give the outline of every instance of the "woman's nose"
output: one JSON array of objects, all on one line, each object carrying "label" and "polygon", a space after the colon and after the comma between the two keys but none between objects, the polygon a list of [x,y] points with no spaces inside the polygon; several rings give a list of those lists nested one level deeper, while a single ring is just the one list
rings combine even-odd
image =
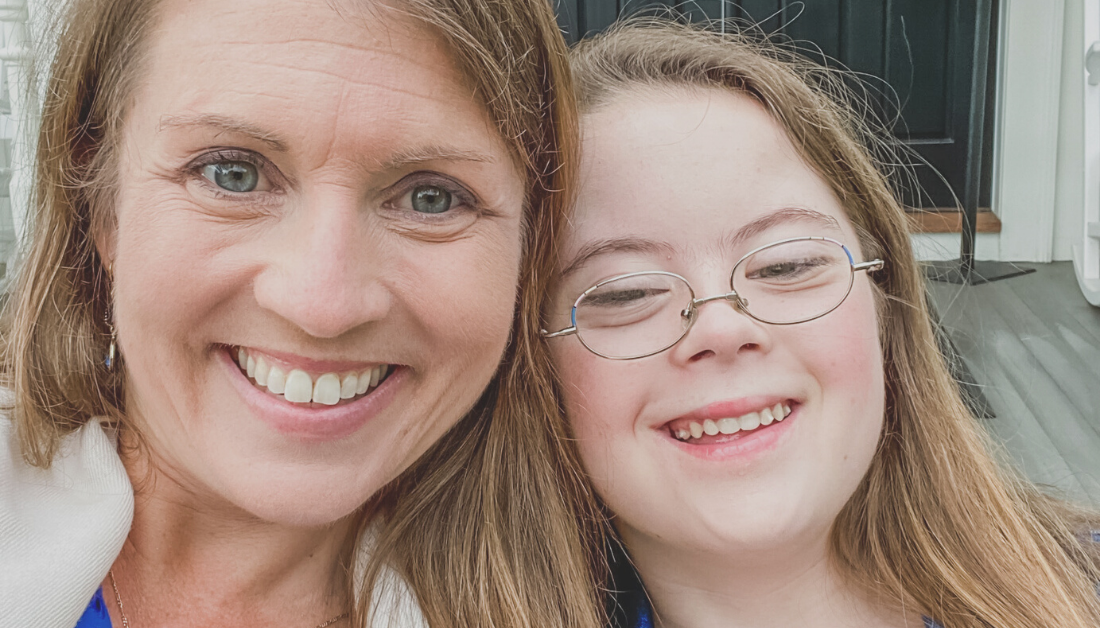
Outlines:
[{"label": "woman's nose", "polygon": [[392,261],[386,253],[387,240],[383,229],[371,229],[358,200],[351,193],[316,198],[313,202],[299,208],[275,229],[274,254],[268,256],[268,263],[256,279],[254,291],[259,305],[292,323],[310,335],[319,338],[336,338],[359,326],[384,318],[391,307],[392,296],[386,288],[384,277]]},{"label": "woman's nose", "polygon": [[767,325],[756,320],[743,311],[737,301],[723,298],[705,299],[695,307],[693,323],[684,338],[671,349],[673,360],[684,363],[696,362],[706,359],[731,360],[750,352],[766,352],[772,345],[771,331]]}]

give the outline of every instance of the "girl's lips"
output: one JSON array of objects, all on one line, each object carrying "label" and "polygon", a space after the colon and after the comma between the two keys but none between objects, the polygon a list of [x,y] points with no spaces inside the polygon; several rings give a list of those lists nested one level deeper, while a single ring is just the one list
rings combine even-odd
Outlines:
[{"label": "girl's lips", "polygon": [[699,459],[717,462],[735,460],[746,462],[760,455],[777,448],[788,439],[800,415],[801,404],[793,404],[791,408],[791,412],[783,421],[760,427],[750,431],[718,436],[699,442],[686,442],[676,439],[664,425],[657,430],[664,439],[681,451]]},{"label": "girl's lips", "polygon": [[350,436],[387,407],[408,379],[408,367],[398,367],[369,394],[350,403],[329,406],[313,403],[307,405],[290,403],[257,388],[239,368],[236,361],[227,350],[216,351],[226,371],[228,378],[256,417],[277,431],[303,440],[321,442],[337,440]]}]

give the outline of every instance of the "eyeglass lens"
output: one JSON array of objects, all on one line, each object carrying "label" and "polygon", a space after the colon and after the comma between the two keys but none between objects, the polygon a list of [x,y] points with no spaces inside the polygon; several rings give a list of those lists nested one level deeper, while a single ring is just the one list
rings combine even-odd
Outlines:
[{"label": "eyeglass lens", "polygon": [[[684,279],[668,273],[654,272],[629,275],[605,282],[587,292],[576,305],[576,323],[579,339],[591,350],[606,357],[619,358],[640,357],[661,351],[677,343],[693,322],[683,312],[692,310],[693,291]],[[853,278],[851,261],[843,246],[827,240],[793,240],[766,247],[743,259],[733,271],[731,287],[741,298],[744,311],[754,318],[771,324],[791,324],[819,317],[836,308],[848,294]]]}]

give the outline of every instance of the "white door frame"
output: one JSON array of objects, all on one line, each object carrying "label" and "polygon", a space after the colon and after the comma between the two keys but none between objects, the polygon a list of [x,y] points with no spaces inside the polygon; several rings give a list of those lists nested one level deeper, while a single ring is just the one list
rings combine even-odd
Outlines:
[{"label": "white door frame", "polygon": [[997,111],[995,128],[992,206],[1003,224],[999,240],[999,259],[1007,261],[1050,262],[1053,252],[1064,17],[1066,0],[1001,0],[1000,11]]},{"label": "white door frame", "polygon": [[[1078,78],[1086,83],[1084,89],[1084,152],[1082,161],[1084,168],[1082,201],[1083,220],[1080,224],[1082,231],[1072,250],[1073,263],[1080,287],[1087,300],[1094,305],[1100,305],[1100,68],[1093,67],[1091,72],[1081,74]],[[1086,68],[1100,61],[1100,0],[1085,0],[1083,8],[1083,40],[1080,52],[1086,59]]]}]

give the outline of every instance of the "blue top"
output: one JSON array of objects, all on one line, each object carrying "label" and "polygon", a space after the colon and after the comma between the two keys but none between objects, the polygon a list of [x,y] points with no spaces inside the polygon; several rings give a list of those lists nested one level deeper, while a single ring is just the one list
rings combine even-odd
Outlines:
[{"label": "blue top", "polygon": [[[652,610],[638,577],[621,549],[609,548],[609,556],[614,578],[613,590],[620,589],[614,593],[614,603],[611,612],[613,626],[625,628],[653,628]],[[101,587],[96,592],[85,611],[74,628],[113,628],[111,623]],[[923,617],[925,628],[943,628],[943,626],[931,618]],[[1090,536],[1094,542],[1100,543],[1100,531],[1094,531]],[[1100,594],[1100,584],[1097,592]]]},{"label": "blue top", "polygon": [[[618,628],[653,628],[652,610],[637,573],[633,568],[621,547],[609,547],[609,560],[613,575],[613,603],[609,610],[612,617],[612,625]],[[931,618],[923,617],[925,628],[943,628],[943,626]],[[1100,543],[1100,531],[1090,532],[1092,542]],[[1097,587],[1100,596],[1100,583]]]},{"label": "blue top", "polygon": [[[637,597],[638,602],[636,608],[633,609],[633,621],[632,628],[653,628],[652,611],[648,602],[643,595]],[[923,617],[925,628],[943,628],[939,623],[927,617]]]},{"label": "blue top", "polygon": [[112,628],[112,623],[103,596],[102,588],[99,588],[96,592],[82,616],[77,622],[75,628]]}]

